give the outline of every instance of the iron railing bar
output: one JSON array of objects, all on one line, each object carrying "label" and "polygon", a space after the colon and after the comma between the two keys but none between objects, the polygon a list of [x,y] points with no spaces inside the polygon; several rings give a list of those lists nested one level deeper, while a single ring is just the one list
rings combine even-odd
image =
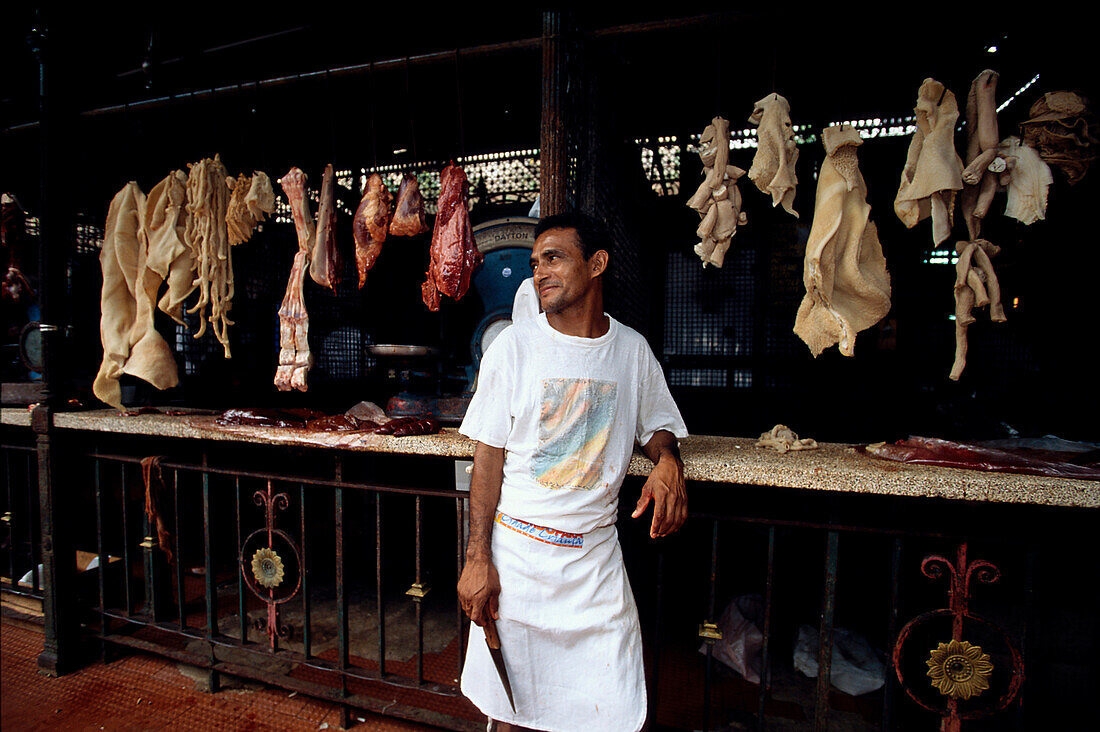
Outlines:
[{"label": "iron railing bar", "polygon": [[[156,611],[155,592],[155,571],[153,567],[153,546],[143,546],[142,560],[144,587],[144,611],[156,622],[161,621]],[[143,544],[152,538],[151,530],[156,531],[150,524],[147,512],[143,508],[142,513],[142,526]]]},{"label": "iron railing bar", "polygon": [[[424,679],[423,672],[424,659],[423,654],[423,610],[422,605],[423,597],[414,598],[416,619],[417,647],[416,679],[418,684],[422,684]],[[417,586],[422,589],[421,554],[422,509],[420,496],[415,496],[415,581]]]},{"label": "iron railing bar", "polygon": [[760,681],[758,708],[757,729],[763,731],[766,723],[766,703],[770,688],[770,641],[774,578],[775,538],[776,527],[771,525],[768,529],[768,543],[763,616]]},{"label": "iron railing bar", "polygon": [[307,525],[306,508],[306,502],[307,496],[305,486],[299,484],[301,523],[300,535],[301,563],[301,586],[303,609],[303,623],[302,628],[303,654],[308,660],[312,655],[310,589],[308,579],[309,575],[308,568],[306,530]]},{"label": "iron railing bar", "polygon": [[383,592],[382,571],[382,514],[381,493],[375,493],[376,543],[376,597],[378,621],[378,654],[379,673],[381,677],[385,676],[385,612]]},{"label": "iron railing bar", "polygon": [[813,726],[814,732],[822,732],[828,728],[828,716],[829,708],[828,697],[831,684],[831,670],[836,580],[837,575],[838,541],[839,533],[830,530],[827,534],[822,608],[819,635],[818,668],[814,721]]},{"label": "iron railing bar", "polygon": [[[719,521],[715,519],[712,523],[712,546],[710,570],[708,614],[707,622],[718,622],[715,616],[716,606],[716,589],[718,550],[718,535]],[[704,688],[703,732],[709,731],[713,666],[713,643],[709,641],[706,645],[706,654]]]},{"label": "iron railing bar", "polygon": [[[464,497],[457,497],[456,502],[456,578],[460,578],[464,568],[465,546],[465,501]],[[465,654],[465,641],[464,637],[465,623],[465,614],[456,599],[456,620],[458,643],[455,678],[460,678]]]},{"label": "iron railing bar", "polygon": [[338,646],[338,654],[337,664],[340,671],[340,686],[341,698],[347,695],[346,671],[349,664],[348,633],[348,600],[345,588],[345,555],[344,498],[344,489],[338,487],[334,492],[335,550],[336,567],[335,568]]},{"label": "iron railing bar", "polygon": [[[294,476],[292,481],[308,485],[329,488],[343,488],[376,492],[406,494],[447,498],[466,497],[463,491],[367,483],[358,483],[301,476]],[[288,479],[288,475],[255,471],[245,471],[186,463],[162,462],[162,467],[199,472],[205,475],[217,475],[264,480],[283,481]],[[101,459],[124,463],[140,463],[140,459],[127,456],[102,454]]]},{"label": "iron railing bar", "polygon": [[[19,579],[16,575],[16,566],[15,562],[17,541],[16,541],[18,521],[17,514],[14,510],[15,506],[13,489],[14,483],[11,467],[11,458],[5,449],[3,453],[7,501],[9,512],[7,523],[7,528],[9,539],[9,569],[8,574],[9,584],[12,589],[17,588]],[[29,495],[26,499],[29,503]],[[25,494],[30,492],[25,490]]]},{"label": "iron railing bar", "polygon": [[181,548],[182,541],[180,527],[181,517],[179,494],[179,471],[173,469],[173,498],[175,558],[175,569],[177,592],[178,620],[181,628],[186,628],[186,602],[184,578],[183,559]]},{"label": "iron railing bar", "polygon": [[106,605],[106,574],[108,566],[107,557],[104,545],[103,508],[101,473],[101,465],[98,460],[93,460],[93,481],[96,509],[97,554],[99,562],[98,575],[99,606],[100,620],[100,635],[101,639],[110,633],[105,615]]},{"label": "iron railing bar", "polygon": [[[28,501],[28,538],[30,545],[32,584],[32,590],[38,595],[42,595],[44,589],[41,584],[41,576],[38,568],[41,562],[41,509],[40,500],[35,500],[34,493],[29,493],[27,497]],[[32,466],[37,470],[37,462],[28,454],[27,459],[27,476],[30,477]],[[37,471],[34,484],[28,481],[28,485],[37,485]]]},{"label": "iron railing bar", "polygon": [[652,678],[653,694],[649,697],[649,718],[655,720],[659,697],[660,679],[661,641],[663,637],[662,629],[663,593],[663,584],[665,560],[664,544],[662,542],[658,548],[656,573],[657,573],[655,608],[654,615],[654,630]]},{"label": "iron railing bar", "polygon": [[798,521],[777,519],[768,519],[707,513],[689,513],[689,518],[699,520],[715,520],[754,524],[761,524],[766,526],[789,527],[811,530],[822,530],[852,533],[862,533],[895,536],[929,538],[952,540],[960,539],[959,535],[945,534],[933,532],[920,532],[912,530],[891,529]]},{"label": "iron railing bar", "polygon": [[36,447],[32,446],[13,444],[0,444],[0,449],[4,450],[23,451],[33,453],[37,452]]},{"label": "iron railing bar", "polygon": [[123,554],[124,570],[123,574],[125,605],[127,615],[133,615],[133,607],[131,593],[131,569],[129,540],[130,536],[127,507],[128,501],[126,478],[126,463],[120,465],[120,482],[123,543]]},{"label": "iron railing bar", "polygon": [[[901,537],[894,539],[891,554],[890,590],[890,607],[888,619],[887,638],[887,655],[891,654],[896,639],[900,597],[899,586],[901,559]],[[882,731],[889,732],[893,727],[893,706],[895,686],[892,676],[892,669],[888,667],[885,676],[883,704]]]},{"label": "iron railing bar", "polygon": [[[219,633],[217,622],[217,601],[214,571],[213,542],[213,520],[212,507],[210,499],[210,475],[204,472],[202,478],[205,562],[205,575],[206,637],[209,640]],[[210,683],[212,692],[218,688],[218,677],[212,672]],[[218,662],[211,645],[210,658],[211,664]],[[202,452],[202,460],[205,465],[207,459],[206,451]]]},{"label": "iron railing bar", "polygon": [[243,552],[243,518],[242,495],[240,478],[235,478],[235,485],[236,521],[238,552],[238,564],[236,573],[237,577],[239,631],[239,640],[241,645],[247,644],[248,640],[246,593],[244,574],[245,570]]},{"label": "iron railing bar", "polygon": [[[107,610],[107,617],[131,625],[162,630],[176,633],[185,638],[202,641],[216,647],[236,650],[254,657],[265,659],[278,658],[313,670],[336,673],[358,680],[380,683],[395,687],[414,690],[449,697],[456,697],[462,695],[457,687],[450,687],[430,682],[418,686],[415,680],[390,674],[383,678],[375,672],[353,666],[341,670],[338,665],[315,656],[307,660],[299,653],[284,649],[272,653],[264,647],[253,644],[242,647],[233,639],[224,640],[222,636],[207,638],[203,634],[181,632],[169,623],[154,623],[139,616],[128,616]],[[131,638],[115,633],[105,640],[110,643],[130,644],[135,640],[147,645],[151,653],[168,656],[180,652],[158,643]],[[187,654],[195,665],[208,666],[206,662],[196,662],[201,658],[210,659],[210,654]],[[278,676],[279,681],[268,680],[278,685],[290,677]]]}]

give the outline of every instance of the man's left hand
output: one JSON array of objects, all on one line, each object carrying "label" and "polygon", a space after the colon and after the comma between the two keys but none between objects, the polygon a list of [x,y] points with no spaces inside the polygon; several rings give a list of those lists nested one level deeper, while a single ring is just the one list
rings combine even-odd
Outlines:
[{"label": "man's left hand", "polygon": [[[680,528],[687,518],[687,501],[683,465],[676,452],[662,449],[653,470],[644,485],[632,518],[640,517],[652,500],[654,508],[650,531],[651,539],[667,536]],[[646,453],[650,452],[650,445],[646,445]]]}]

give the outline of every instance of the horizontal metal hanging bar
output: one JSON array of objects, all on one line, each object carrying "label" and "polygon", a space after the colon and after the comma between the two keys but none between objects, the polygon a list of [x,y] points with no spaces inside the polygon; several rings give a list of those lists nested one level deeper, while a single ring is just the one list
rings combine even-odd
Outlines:
[{"label": "horizontal metal hanging bar", "polygon": [[[223,95],[274,88],[303,81],[356,76],[378,70],[384,70],[402,67],[407,64],[414,65],[455,61],[456,55],[470,57],[488,55],[509,51],[535,49],[540,47],[543,38],[537,37],[513,41],[440,51],[281,76],[269,79],[227,85],[166,95],[130,103],[111,105],[79,112],[79,118],[91,118],[125,112],[150,110],[187,100],[200,101]],[[743,13],[716,13],[680,19],[630,24],[591,31],[582,35],[594,39],[600,39],[706,25],[722,18],[732,18]],[[27,131],[37,129],[41,123],[35,121],[10,126],[4,129],[4,134]]]}]

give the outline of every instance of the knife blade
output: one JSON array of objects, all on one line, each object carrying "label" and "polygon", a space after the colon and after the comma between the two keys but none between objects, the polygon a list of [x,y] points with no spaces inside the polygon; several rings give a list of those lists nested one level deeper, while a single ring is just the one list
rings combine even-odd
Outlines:
[{"label": "knife blade", "polygon": [[499,636],[494,621],[490,619],[484,627],[485,639],[491,656],[507,695],[510,704],[514,714],[516,710],[509,678],[503,657]]}]

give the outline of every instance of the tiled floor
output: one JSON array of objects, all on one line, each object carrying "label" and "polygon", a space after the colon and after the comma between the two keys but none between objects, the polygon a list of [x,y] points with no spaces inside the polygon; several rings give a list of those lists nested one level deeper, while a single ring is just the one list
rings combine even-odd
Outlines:
[{"label": "tiled floor", "polygon": [[[195,691],[193,681],[181,674],[173,661],[137,653],[106,664],[96,662],[76,673],[52,680],[37,673],[36,660],[42,648],[42,632],[31,626],[5,619],[0,626],[0,726],[7,732],[27,730],[305,730],[339,729],[340,715],[336,706],[279,690],[266,688],[248,691],[230,689],[214,694]],[[374,715],[355,725],[355,730],[413,731],[435,729]]]}]

